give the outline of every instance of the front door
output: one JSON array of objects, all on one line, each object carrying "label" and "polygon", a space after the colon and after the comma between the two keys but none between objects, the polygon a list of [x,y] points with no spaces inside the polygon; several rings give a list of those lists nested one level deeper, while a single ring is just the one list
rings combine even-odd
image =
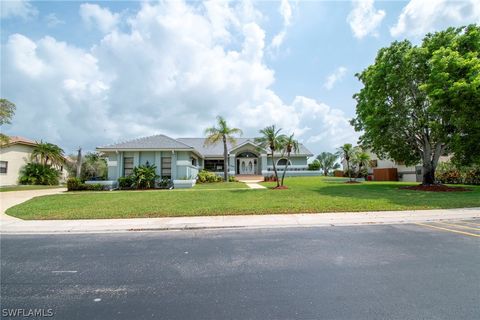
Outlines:
[{"label": "front door", "polygon": [[240,158],[239,161],[239,170],[240,174],[255,174],[256,167],[255,160],[256,159],[248,158]]}]

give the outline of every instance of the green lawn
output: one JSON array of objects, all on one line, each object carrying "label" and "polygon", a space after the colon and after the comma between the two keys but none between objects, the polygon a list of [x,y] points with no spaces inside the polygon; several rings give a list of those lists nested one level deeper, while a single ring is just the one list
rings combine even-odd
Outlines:
[{"label": "green lawn", "polygon": [[[409,183],[381,182],[363,182],[359,184],[347,184],[337,179],[316,177],[287,178],[288,190],[278,190],[266,189],[262,190],[242,189],[206,190],[198,189],[180,190],[90,192],[79,192],[68,194],[38,197],[7,210],[7,214],[25,219],[74,219],[107,218],[157,217],[176,216],[224,215],[243,214],[295,213],[389,210],[449,208],[464,207],[480,207],[480,186],[467,186],[474,191],[466,192],[434,193],[399,189],[399,187]],[[264,185],[273,185],[271,182]]]},{"label": "green lawn", "polygon": [[18,191],[31,190],[48,189],[61,188],[65,186],[58,185],[54,186],[38,185],[17,185],[19,186],[14,186],[0,187],[0,192]]},{"label": "green lawn", "polygon": [[193,189],[208,190],[229,189],[245,189],[249,187],[244,183],[242,182],[235,182],[223,183],[219,182],[221,183],[205,183],[201,184],[197,183],[194,187]]}]

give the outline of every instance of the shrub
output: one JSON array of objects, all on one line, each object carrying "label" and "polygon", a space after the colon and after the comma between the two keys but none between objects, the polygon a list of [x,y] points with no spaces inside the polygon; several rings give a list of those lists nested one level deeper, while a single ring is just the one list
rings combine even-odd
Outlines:
[{"label": "shrub", "polygon": [[156,171],[156,166],[147,164],[148,165],[141,165],[134,168],[131,177],[133,180],[132,187],[139,189],[147,189],[155,187],[155,181],[158,176],[155,171]]},{"label": "shrub", "polygon": [[27,163],[22,169],[20,173],[19,184],[37,185],[58,185],[59,183],[60,172],[51,166],[38,163]]},{"label": "shrub", "polygon": [[83,183],[81,179],[74,177],[69,177],[67,181],[67,187],[68,191],[71,191],[80,190],[80,188]]},{"label": "shrub", "polygon": [[320,161],[318,161],[317,159],[313,161],[314,162],[308,164],[308,170],[312,171],[316,171],[320,170]]},{"label": "shrub", "polygon": [[105,190],[105,186],[104,186],[100,184],[85,184],[81,179],[73,177],[72,177],[67,180],[67,187],[68,191],[101,191]]},{"label": "shrub", "polygon": [[157,184],[159,188],[163,189],[167,189],[171,187],[172,185],[172,183],[170,179],[166,178],[165,178],[161,180],[157,183]]},{"label": "shrub", "polygon": [[233,176],[229,176],[228,181],[231,182],[236,182],[237,181],[235,177]]},{"label": "shrub", "polygon": [[209,183],[220,182],[224,180],[216,174],[215,173],[203,170],[201,170],[198,174],[198,176],[197,181],[200,183]]},{"label": "shrub", "polygon": [[436,172],[436,177],[437,181],[447,184],[472,184],[476,185],[480,184],[480,166],[465,167],[463,166],[456,166],[450,162],[446,162],[438,165]]},{"label": "shrub", "polygon": [[264,179],[265,182],[276,182],[277,180],[276,176],[275,175],[271,175],[269,176],[265,176]]},{"label": "shrub", "polygon": [[130,189],[132,188],[133,182],[133,178],[132,176],[128,176],[126,177],[121,177],[118,179],[119,189],[124,189],[122,190]]}]

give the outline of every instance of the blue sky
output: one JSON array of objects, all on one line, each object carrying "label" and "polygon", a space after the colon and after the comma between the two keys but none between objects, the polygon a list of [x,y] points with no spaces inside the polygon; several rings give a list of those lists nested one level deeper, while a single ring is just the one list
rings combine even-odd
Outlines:
[{"label": "blue sky", "polygon": [[204,128],[212,124],[216,114],[224,115],[231,124],[242,128],[247,136],[254,136],[261,127],[275,123],[287,132],[292,132],[314,152],[331,151],[346,141],[355,143],[358,136],[347,123],[355,114],[355,103],[351,96],[362,87],[354,75],[372,63],[378,50],[396,40],[408,39],[417,44],[426,32],[480,21],[480,5],[478,1],[413,0],[409,1],[317,1],[207,2],[55,1],[2,1],[1,25],[2,65],[2,96],[16,103],[18,110],[12,124],[1,129],[8,134],[46,140],[59,144],[69,153],[80,145],[87,150],[103,144],[159,133],[175,137],[200,136]]}]

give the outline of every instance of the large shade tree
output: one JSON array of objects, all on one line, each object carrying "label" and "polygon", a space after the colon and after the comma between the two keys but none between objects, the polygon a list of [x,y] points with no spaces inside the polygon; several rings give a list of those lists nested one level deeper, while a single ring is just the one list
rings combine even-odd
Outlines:
[{"label": "large shade tree", "polygon": [[277,129],[275,125],[271,125],[264,128],[259,131],[262,136],[255,138],[255,142],[260,146],[268,151],[268,156],[270,156],[272,163],[275,177],[277,186],[278,187],[281,185],[279,180],[278,173],[274,159],[274,154],[281,151],[283,147],[284,143],[284,135],[280,134],[281,130],[280,128]]},{"label": "large shade tree", "polygon": [[356,117],[351,121],[356,130],[363,132],[360,141],[363,147],[367,147],[380,156],[386,156],[411,166],[422,162],[423,170],[422,185],[430,185],[435,183],[435,170],[441,155],[451,153],[457,161],[464,163],[478,162],[480,158],[480,58],[480,29],[476,24],[467,27],[451,28],[444,31],[427,35],[420,46],[413,45],[408,41],[394,42],[388,47],[380,49],[373,65],[356,75],[364,86],[354,97],[357,102]]},{"label": "large shade tree", "polygon": [[316,160],[318,160],[320,168],[323,172],[325,177],[326,176],[327,176],[329,171],[332,170],[337,169],[341,166],[337,163],[338,156],[339,155],[328,152],[321,152],[316,158]]},{"label": "large shade tree", "polygon": [[217,116],[217,122],[216,126],[210,127],[205,130],[206,139],[205,141],[205,145],[214,145],[219,143],[223,143],[224,155],[224,181],[227,182],[228,180],[228,150],[227,143],[234,145],[236,144],[235,136],[239,136],[243,134],[241,129],[237,128],[230,128],[224,118],[220,116]]},{"label": "large shade tree", "polygon": [[[0,126],[1,126],[5,124],[11,124],[11,121],[14,115],[16,108],[15,104],[6,99],[1,98],[3,99],[0,99]],[[8,143],[9,139],[7,135],[0,133],[0,143]]]}]

